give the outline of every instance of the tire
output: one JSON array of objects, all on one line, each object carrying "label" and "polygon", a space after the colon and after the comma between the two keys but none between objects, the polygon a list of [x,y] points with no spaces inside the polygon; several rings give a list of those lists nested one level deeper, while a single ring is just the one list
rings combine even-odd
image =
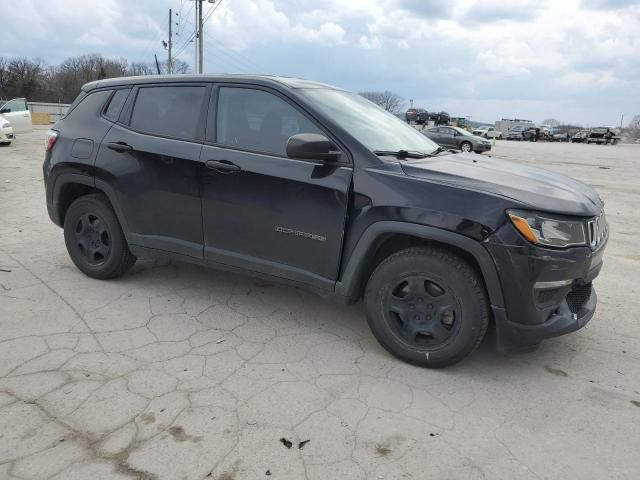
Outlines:
[{"label": "tire", "polygon": [[380,263],[370,277],[365,290],[364,302],[367,319],[374,336],[387,351],[405,362],[428,368],[443,368],[459,362],[476,350],[485,335],[489,321],[489,307],[481,279],[470,265],[460,257],[443,249],[431,247],[414,247],[395,253]]},{"label": "tire", "polygon": [[87,276],[98,279],[110,279],[122,276],[133,266],[137,259],[130,251],[119,222],[105,194],[90,194],[78,198],[70,206],[66,213],[64,223],[64,234],[67,250],[74,264]]},{"label": "tire", "polygon": [[466,152],[472,152],[473,148],[471,143],[467,141],[465,141],[461,143],[460,146],[461,151]]}]

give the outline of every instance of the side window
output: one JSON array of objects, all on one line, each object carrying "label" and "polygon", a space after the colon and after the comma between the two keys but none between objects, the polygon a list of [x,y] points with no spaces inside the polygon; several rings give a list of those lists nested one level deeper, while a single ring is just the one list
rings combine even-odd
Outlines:
[{"label": "side window", "polygon": [[443,128],[441,129],[442,131],[440,132],[446,135],[450,135],[453,136],[454,132],[455,131],[449,128]]},{"label": "side window", "polygon": [[64,117],[65,121],[79,119],[79,121],[85,121],[89,118],[94,117],[101,111],[113,90],[102,90],[93,92],[83,97],[82,98],[75,108],[74,108]]},{"label": "side window", "polygon": [[8,102],[1,107],[2,110],[7,113],[14,112],[19,112],[28,110],[27,104],[25,99],[15,99]]},{"label": "side window", "polygon": [[245,88],[223,87],[219,89],[217,111],[217,143],[225,145],[280,156],[286,156],[286,145],[289,138],[297,133],[322,133],[317,127],[300,112],[278,96],[264,91]]},{"label": "side window", "polygon": [[124,104],[130,91],[129,89],[119,89],[121,90],[116,90],[110,101],[108,106],[104,113],[105,117],[113,121],[117,120]]},{"label": "side window", "polygon": [[156,87],[143,87],[139,89],[133,110],[130,124],[132,128],[154,135],[159,135],[193,140],[198,137],[198,126],[202,104],[205,97],[206,88],[202,86],[158,86]]}]

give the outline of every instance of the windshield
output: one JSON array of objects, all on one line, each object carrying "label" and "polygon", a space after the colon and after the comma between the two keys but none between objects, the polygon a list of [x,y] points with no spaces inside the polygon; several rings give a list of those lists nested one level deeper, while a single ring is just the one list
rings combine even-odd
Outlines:
[{"label": "windshield", "polygon": [[333,120],[371,151],[397,151],[401,150],[428,153],[434,152],[439,146],[400,119],[357,94],[331,89],[306,89],[301,92],[312,102],[315,107]]},{"label": "windshield", "polygon": [[467,136],[473,136],[472,133],[471,133],[464,129],[457,127],[450,127],[452,128],[457,132],[462,135]]}]

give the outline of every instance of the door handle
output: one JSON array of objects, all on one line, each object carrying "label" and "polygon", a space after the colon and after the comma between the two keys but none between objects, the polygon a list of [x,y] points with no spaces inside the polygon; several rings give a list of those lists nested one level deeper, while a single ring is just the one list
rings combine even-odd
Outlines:
[{"label": "door handle", "polygon": [[229,161],[225,160],[209,160],[205,162],[206,167],[217,172],[223,173],[227,173],[238,172],[242,171],[241,167],[238,166]]},{"label": "door handle", "polygon": [[133,150],[133,147],[123,142],[109,142],[106,144],[107,148],[108,148],[117,152],[122,153],[129,152]]}]

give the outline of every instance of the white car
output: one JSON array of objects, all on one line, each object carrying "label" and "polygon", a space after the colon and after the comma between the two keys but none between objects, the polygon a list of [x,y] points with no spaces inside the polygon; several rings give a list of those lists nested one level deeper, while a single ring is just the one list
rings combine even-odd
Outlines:
[{"label": "white car", "polygon": [[13,140],[14,136],[14,132],[12,127],[10,123],[4,118],[0,117],[0,144],[5,144],[10,145]]},{"label": "white car", "polygon": [[12,134],[24,133],[32,130],[32,125],[31,114],[28,108],[26,98],[16,98],[18,99],[13,99],[0,106],[0,122],[4,123],[8,121],[13,130]]},{"label": "white car", "polygon": [[485,138],[493,138],[502,139],[502,132],[496,131],[494,127],[488,126],[477,127],[477,128],[473,129],[473,135],[479,136]]}]

